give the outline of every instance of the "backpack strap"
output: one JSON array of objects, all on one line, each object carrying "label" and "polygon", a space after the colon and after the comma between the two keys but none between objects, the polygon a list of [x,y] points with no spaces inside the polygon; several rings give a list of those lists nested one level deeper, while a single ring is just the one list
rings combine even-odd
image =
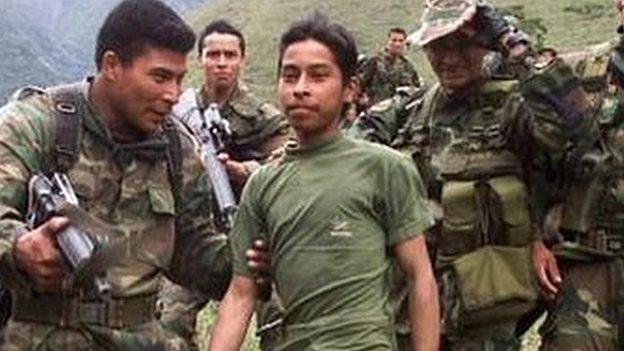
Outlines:
[{"label": "backpack strap", "polygon": [[[52,151],[52,158],[51,171],[66,172],[70,170],[79,158],[78,150],[82,132],[83,117],[87,112],[87,106],[83,96],[84,83],[77,83],[53,88],[49,90],[54,104],[56,123],[54,134],[54,145]],[[183,157],[180,136],[172,117],[167,117],[164,124],[164,130],[168,140],[167,155],[167,169],[176,204],[180,203],[178,195],[181,189],[183,176],[182,171],[182,161]]]},{"label": "backpack strap", "polygon": [[52,171],[66,172],[72,168],[78,158],[78,152],[79,142],[81,137],[83,117],[87,109],[83,96],[84,83],[76,83],[74,84],[55,87],[49,90],[53,101],[56,121],[54,135],[54,143],[52,151]]},{"label": "backpack strap", "polygon": [[171,184],[175,200],[176,206],[180,203],[179,195],[182,187],[182,181],[183,177],[182,170],[182,163],[183,159],[180,135],[172,116],[168,116],[164,123],[163,129],[168,140],[167,155],[166,154],[167,162],[167,167],[169,175],[169,179]]}]

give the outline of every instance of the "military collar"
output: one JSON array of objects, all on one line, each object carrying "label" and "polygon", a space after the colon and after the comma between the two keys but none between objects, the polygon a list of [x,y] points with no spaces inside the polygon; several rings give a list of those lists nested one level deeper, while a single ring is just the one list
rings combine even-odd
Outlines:
[{"label": "military collar", "polygon": [[101,116],[98,115],[91,102],[89,96],[89,92],[94,78],[91,76],[86,79],[83,89],[83,96],[88,113],[82,117],[84,128],[109,149],[113,152],[113,157],[120,165],[128,165],[134,157],[150,161],[160,160],[166,158],[166,151],[168,144],[168,140],[162,128],[158,130],[151,135],[140,141],[131,143],[120,143],[114,140],[110,131],[103,121]]}]

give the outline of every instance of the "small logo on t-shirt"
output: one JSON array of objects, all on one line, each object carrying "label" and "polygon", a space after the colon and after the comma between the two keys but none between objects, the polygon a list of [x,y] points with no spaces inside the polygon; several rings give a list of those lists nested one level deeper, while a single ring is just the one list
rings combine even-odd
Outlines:
[{"label": "small logo on t-shirt", "polygon": [[335,218],[331,220],[330,227],[330,234],[331,236],[340,237],[351,237],[352,233],[349,229],[349,222],[343,219],[337,218]]}]

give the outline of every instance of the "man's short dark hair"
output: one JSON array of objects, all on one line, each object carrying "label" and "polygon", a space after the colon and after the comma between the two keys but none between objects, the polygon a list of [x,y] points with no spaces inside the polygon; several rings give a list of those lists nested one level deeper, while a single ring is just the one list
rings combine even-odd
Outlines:
[{"label": "man's short dark hair", "polygon": [[354,38],[344,27],[339,24],[331,22],[327,17],[319,13],[315,12],[309,18],[293,23],[281,37],[279,48],[278,73],[281,69],[283,56],[287,48],[292,44],[310,39],[320,42],[328,48],[333,54],[340,69],[345,82],[355,76],[357,65],[357,61],[358,53]]},{"label": "man's short dark hair", "polygon": [[198,55],[201,56],[203,48],[203,42],[206,37],[211,34],[214,33],[228,34],[236,36],[239,40],[239,46],[242,54],[244,57],[246,47],[245,40],[243,35],[240,30],[235,27],[227,21],[222,19],[220,19],[211,22],[203,29],[199,36],[197,44]]},{"label": "man's short dark hair", "polygon": [[407,33],[404,28],[398,27],[394,27],[390,29],[388,33],[388,38],[392,33],[396,33],[401,34],[405,37],[407,37]]},{"label": "man's short dark hair", "polygon": [[109,13],[99,31],[96,44],[95,60],[97,69],[100,70],[104,53],[110,50],[117,54],[123,64],[131,63],[133,59],[142,54],[147,47],[167,49],[178,53],[185,54],[192,50],[195,40],[195,36],[192,30],[175,11],[160,1],[156,0],[125,0],[120,3]]}]

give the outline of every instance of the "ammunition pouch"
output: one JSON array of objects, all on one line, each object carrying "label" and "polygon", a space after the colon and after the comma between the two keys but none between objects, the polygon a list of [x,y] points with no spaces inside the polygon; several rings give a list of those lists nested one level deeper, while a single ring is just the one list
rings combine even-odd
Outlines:
[{"label": "ammunition pouch", "polygon": [[441,201],[444,213],[438,246],[440,254],[452,257],[470,252],[487,245],[508,246],[526,246],[531,240],[531,227],[528,206],[528,196],[526,186],[516,175],[507,175],[488,179],[472,180],[467,181],[453,180],[444,183],[442,192]]},{"label": "ammunition pouch", "polygon": [[[485,246],[461,257],[453,261],[449,274],[451,279],[447,279],[447,283],[452,282],[456,297],[444,294],[444,300],[452,299],[456,301],[445,301],[444,306],[454,306],[455,312],[450,314],[445,311],[445,316],[460,320],[447,320],[445,324],[451,327],[473,327],[505,322],[516,319],[531,310],[535,305],[539,289],[535,280],[531,262],[531,255],[529,247],[515,247]],[[449,331],[452,335],[457,331]]]},{"label": "ammunition pouch", "polygon": [[620,257],[624,256],[624,227],[618,229],[603,227],[598,227],[587,232],[561,231],[565,241],[554,246],[554,250],[557,256],[567,259],[577,261],[593,262],[612,259],[619,256]]},{"label": "ammunition pouch", "polygon": [[116,329],[123,329],[135,327],[155,320],[156,293],[137,296],[118,298],[111,297],[105,300],[97,298],[91,299],[48,294],[37,295],[32,298],[27,298],[23,296],[15,295],[12,316],[15,320],[51,324],[66,327],[79,327],[82,323]]}]

